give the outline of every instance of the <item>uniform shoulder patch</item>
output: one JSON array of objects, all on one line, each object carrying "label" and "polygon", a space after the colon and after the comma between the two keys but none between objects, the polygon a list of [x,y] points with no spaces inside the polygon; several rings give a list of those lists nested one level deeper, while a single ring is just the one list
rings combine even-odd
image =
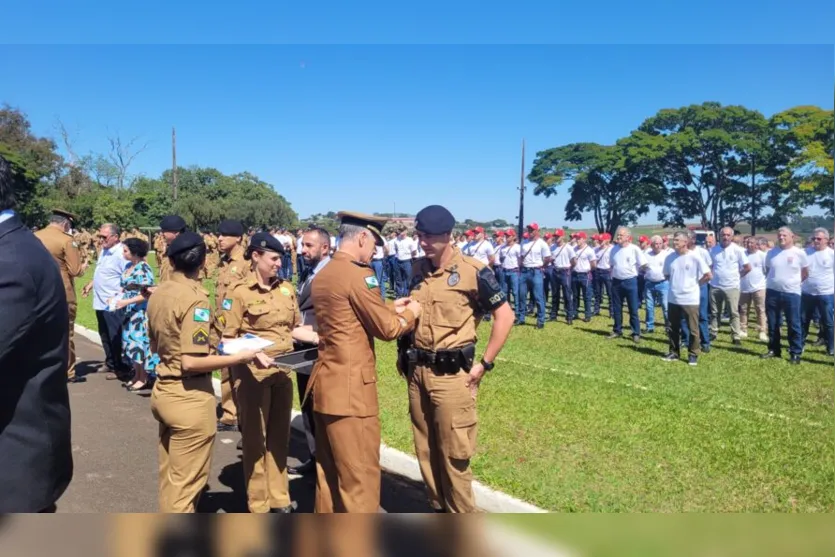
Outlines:
[{"label": "uniform shoulder patch", "polygon": [[289,297],[290,295],[291,297],[291,290],[284,286],[281,286],[280,288],[280,292],[284,295]]},{"label": "uniform shoulder patch", "polygon": [[194,345],[204,346],[208,344],[209,340],[209,335],[207,331],[202,326],[193,332],[192,337],[192,341]]},{"label": "uniform shoulder patch", "polygon": [[195,308],[193,315],[193,320],[196,322],[204,322],[208,323],[210,318],[210,310],[207,308]]},{"label": "uniform shoulder patch", "polygon": [[228,311],[232,309],[232,299],[227,298],[223,300],[222,305],[223,310],[224,310]]},{"label": "uniform shoulder patch", "polygon": [[379,287],[379,283],[376,277],[377,276],[372,275],[372,276],[365,277],[365,283],[367,287],[367,288],[371,289]]}]

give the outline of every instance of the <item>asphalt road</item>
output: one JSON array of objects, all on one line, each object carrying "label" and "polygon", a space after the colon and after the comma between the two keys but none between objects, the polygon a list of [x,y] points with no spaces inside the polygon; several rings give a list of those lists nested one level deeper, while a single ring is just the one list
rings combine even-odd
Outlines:
[{"label": "asphalt road", "polygon": [[[103,374],[95,373],[103,358],[102,348],[79,335],[74,335],[79,362],[76,373],[87,381],[69,385],[73,436],[74,478],[58,504],[58,511],[65,513],[157,513],[157,437],[158,425],[151,414],[149,395],[139,395],[126,392],[117,381],[107,381]],[[198,511],[211,513],[224,512],[247,512],[246,499],[240,454],[236,449],[239,433],[218,433],[215,444],[208,492],[201,499]],[[422,485],[405,478],[383,473],[381,512],[410,513],[429,512]],[[291,496],[298,506],[297,512],[313,512],[315,481],[313,477],[290,477]],[[290,451],[290,465],[306,459],[307,451],[302,435],[293,429]]]}]

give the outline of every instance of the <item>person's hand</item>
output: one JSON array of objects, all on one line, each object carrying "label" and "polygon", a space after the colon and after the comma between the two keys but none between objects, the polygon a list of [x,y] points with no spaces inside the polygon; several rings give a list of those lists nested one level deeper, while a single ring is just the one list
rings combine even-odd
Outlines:
[{"label": "person's hand", "polygon": [[394,300],[393,306],[397,314],[401,314],[406,308],[411,301],[412,301],[410,297],[406,297],[402,298]]},{"label": "person's hand", "polygon": [[414,315],[416,319],[420,317],[421,311],[421,306],[419,302],[414,301],[410,301],[406,307],[406,309],[410,310]]},{"label": "person's hand", "polygon": [[121,299],[117,301],[116,302],[115,306],[116,310],[118,310],[122,309],[128,306],[129,304],[126,299]]},{"label": "person's hand", "polygon": [[485,372],[483,365],[480,363],[475,363],[465,378],[465,384],[469,390],[472,397],[475,401],[481,380]]},{"label": "person's hand", "polygon": [[274,360],[263,352],[258,352],[255,356],[254,360],[257,366],[262,369],[266,369],[274,366]]},{"label": "person's hand", "polygon": [[157,287],[158,286],[146,286],[148,287],[143,287],[141,291],[141,295],[147,299],[148,298],[154,293]]},{"label": "person's hand", "polygon": [[89,283],[83,287],[82,292],[82,296],[86,298],[89,294],[92,289],[93,285],[93,283],[91,282]]},{"label": "person's hand", "polygon": [[263,354],[262,352],[258,352],[254,350],[246,350],[240,352],[236,354],[237,358],[237,364],[247,364],[253,361],[259,353]]}]

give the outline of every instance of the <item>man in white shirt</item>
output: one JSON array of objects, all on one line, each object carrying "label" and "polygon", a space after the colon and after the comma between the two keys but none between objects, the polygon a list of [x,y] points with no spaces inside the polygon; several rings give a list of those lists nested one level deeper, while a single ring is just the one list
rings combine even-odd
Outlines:
[{"label": "man in white shirt", "polygon": [[385,246],[377,245],[371,261],[370,266],[374,272],[378,283],[382,300],[386,301],[386,286],[384,278],[385,252]]},{"label": "man in white shirt", "polygon": [[386,274],[388,281],[389,288],[392,292],[396,292],[396,284],[398,273],[398,269],[396,253],[396,247],[395,242],[397,238],[397,233],[393,231],[389,233],[389,234],[385,244],[386,254]]},{"label": "man in white shirt", "polygon": [[607,303],[609,307],[609,317],[613,318],[611,296],[611,265],[610,258],[613,247],[611,244],[611,234],[606,232],[599,235],[600,245],[595,249],[596,261],[596,270],[593,272],[595,284],[594,316],[599,315],[604,293],[605,291]]},{"label": "man in white shirt", "polygon": [[520,259],[522,270],[520,284],[519,301],[516,306],[517,325],[525,324],[527,294],[529,289],[532,291],[537,309],[537,329],[543,329],[545,321],[544,278],[544,267],[549,263],[551,255],[550,248],[540,237],[540,230],[537,223],[531,223],[527,227],[530,238],[522,242]]},{"label": "man in white shirt", "polygon": [[664,273],[664,265],[666,259],[672,251],[664,248],[661,236],[655,235],[650,238],[650,249],[646,252],[647,266],[644,274],[646,310],[645,315],[646,331],[649,335],[655,331],[655,314],[656,304],[661,306],[665,328],[669,327],[668,303],[669,283]]},{"label": "man in white shirt", "polygon": [[670,351],[663,359],[667,361],[679,361],[680,355],[682,332],[682,324],[685,320],[693,334],[688,335],[688,363],[693,366],[697,365],[700,348],[699,328],[698,323],[701,290],[700,286],[706,284],[711,278],[710,268],[702,258],[688,249],[689,239],[686,232],[676,232],[673,237],[674,252],[669,254],[664,261],[663,273],[669,284],[668,312],[669,318],[669,327],[668,332]]},{"label": "man in white shirt", "polygon": [[491,242],[488,240],[482,227],[477,227],[475,230],[476,236],[475,240],[469,247],[468,255],[478,260],[488,266],[492,266],[495,256],[495,250]]},{"label": "man in white shirt", "polygon": [[501,247],[501,252],[499,258],[504,279],[503,288],[509,303],[519,303],[519,295],[520,273],[519,260],[521,256],[521,251],[520,246],[516,240],[516,234],[513,229],[509,229],[505,232],[506,240],[505,245]]},{"label": "man in white shirt", "polygon": [[638,275],[641,268],[645,267],[647,263],[646,256],[640,248],[630,242],[630,230],[626,227],[619,227],[616,232],[616,244],[612,251],[610,256],[612,280],[612,307],[614,324],[612,333],[608,338],[612,339],[622,337],[623,301],[626,300],[630,316],[630,325],[633,342],[640,343],[640,319],[638,311],[639,306]]},{"label": "man in white shirt", "polygon": [[[699,330],[699,336],[701,344],[701,352],[708,353],[711,349],[710,343],[709,320],[709,284],[705,283],[700,286]],[[708,250],[700,245],[696,244],[696,238],[695,233],[690,234],[688,248],[693,254],[699,256],[707,264],[709,268],[712,268],[712,259]],[[689,338],[690,329],[686,320],[682,323],[685,344]],[[712,234],[707,238],[713,238]]]},{"label": "man in white shirt", "polygon": [[[765,261],[766,253],[759,248],[759,240],[752,236],[747,236],[745,240],[746,254],[751,270],[740,279],[740,300],[739,305],[740,327],[740,336],[745,339],[748,335],[748,314],[753,304],[758,324],[759,340],[768,341],[765,306],[765,293],[766,289],[765,268]],[[764,245],[766,239],[761,239]]]},{"label": "man in white shirt", "polygon": [[579,314],[579,307],[581,298],[584,304],[584,322],[590,322],[593,312],[592,292],[593,288],[592,274],[596,266],[596,257],[593,248],[587,245],[587,233],[582,231],[577,233],[577,246],[575,250],[575,263],[572,270],[572,281],[574,302],[573,307],[573,318],[577,318]]},{"label": "man in white shirt", "polygon": [[295,245],[296,243],[296,264],[297,276],[300,281],[303,274],[305,270],[305,261],[303,255],[303,230],[298,228],[297,232]]},{"label": "man in white shirt", "polygon": [[741,280],[752,269],[745,250],[734,242],[734,230],[729,227],[725,227],[720,230],[720,242],[711,249],[712,271],[709,306],[710,323],[709,329],[711,340],[715,339],[718,333],[720,317],[723,313],[723,306],[727,306],[730,312],[730,325],[733,344],[737,345],[741,344],[741,331],[739,311],[739,304]]},{"label": "man in white shirt", "polygon": [[504,277],[504,271],[501,265],[503,249],[505,248],[506,244],[505,234],[503,230],[498,230],[493,233],[494,239],[494,259],[491,266],[493,269],[497,279],[504,289],[505,282]]},{"label": "man in white shirt", "polygon": [[799,364],[803,346],[801,322],[801,286],[809,274],[809,266],[807,256],[804,250],[794,246],[794,235],[789,227],[781,227],[778,231],[778,244],[767,253],[765,262],[766,272],[766,313],[769,332],[769,351],[760,357],[764,359],[777,358],[781,357],[781,335],[782,315],[785,314],[789,342],[790,364]]},{"label": "man in white shirt", "polygon": [[817,310],[822,338],[829,356],[833,356],[833,325],[835,305],[835,252],[829,245],[829,231],[824,228],[816,228],[813,233],[813,247],[807,249],[806,254],[808,262],[808,277],[802,284],[802,291],[801,300],[803,341],[804,345],[808,334],[810,324]]},{"label": "man in white shirt", "polygon": [[407,236],[405,227],[399,233],[397,238],[394,243],[398,270],[396,285],[396,298],[402,298],[408,296],[409,288],[409,283],[411,275],[412,259],[417,255],[417,247],[412,239]]},{"label": "man in white shirt", "polygon": [[557,241],[551,248],[552,260],[551,282],[552,300],[550,319],[557,320],[560,306],[560,297],[562,296],[564,303],[567,324],[572,325],[575,313],[574,296],[572,285],[572,270],[576,261],[576,254],[573,247],[566,241],[564,229],[556,229],[555,234]]}]

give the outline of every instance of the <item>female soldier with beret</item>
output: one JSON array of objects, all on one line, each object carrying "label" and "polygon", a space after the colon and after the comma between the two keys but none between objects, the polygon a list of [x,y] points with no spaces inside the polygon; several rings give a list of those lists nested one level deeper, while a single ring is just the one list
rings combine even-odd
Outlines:
[{"label": "female soldier with beret", "polygon": [[250,333],[273,343],[261,352],[253,363],[234,366],[231,374],[235,378],[239,422],[242,435],[244,474],[246,485],[249,511],[256,513],[276,512],[291,513],[287,467],[293,394],[293,385],[288,373],[276,367],[273,362],[274,357],[293,351],[293,340],[318,344],[318,335],[309,327],[300,327],[301,318],[293,285],[278,276],[285,247],[268,232],[254,234],[244,256],[250,262],[252,270],[248,277],[232,286],[223,302],[223,339],[231,339]]},{"label": "female soldier with beret", "polygon": [[197,278],[205,260],[206,246],[198,234],[187,231],[178,235],[168,247],[167,255],[171,273],[170,279],[155,287],[148,303],[147,312],[151,351],[159,356],[156,381],[151,398],[151,409],[159,425],[159,507],[161,512],[194,512],[198,498],[207,483],[213,444],[216,433],[215,397],[210,373],[217,368],[251,362],[257,353],[250,351],[230,356],[211,355],[209,332],[211,317],[208,295]]}]

